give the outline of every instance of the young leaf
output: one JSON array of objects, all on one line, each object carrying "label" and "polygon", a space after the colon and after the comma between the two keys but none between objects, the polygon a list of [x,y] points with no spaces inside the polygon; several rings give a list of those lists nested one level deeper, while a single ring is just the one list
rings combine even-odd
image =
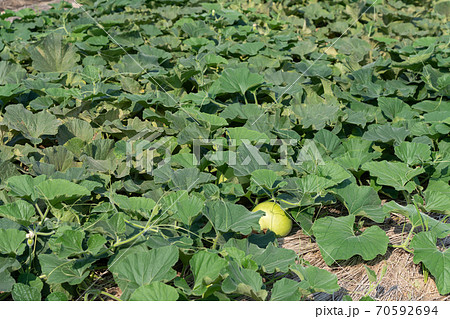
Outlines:
[{"label": "young leaf", "polygon": [[378,282],[377,281],[377,276],[375,272],[366,265],[364,265],[365,269],[369,279],[369,282],[374,283]]},{"label": "young leaf", "polygon": [[440,251],[436,246],[436,237],[429,232],[421,232],[423,233],[416,234],[410,244],[414,251],[414,256],[413,261],[416,263],[422,262],[435,278],[436,285],[438,290],[441,295],[445,295],[450,293],[450,250]]}]

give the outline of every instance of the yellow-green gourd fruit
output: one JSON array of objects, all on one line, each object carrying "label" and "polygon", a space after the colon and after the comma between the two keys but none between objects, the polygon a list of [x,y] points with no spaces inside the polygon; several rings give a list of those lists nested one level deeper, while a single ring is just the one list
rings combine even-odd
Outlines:
[{"label": "yellow-green gourd fruit", "polygon": [[270,201],[266,201],[257,205],[252,212],[261,211],[265,212],[265,215],[260,218],[259,222],[261,229],[268,229],[272,231],[279,236],[284,236],[288,235],[292,228],[292,220],[287,216],[283,210],[279,205],[275,203]]}]

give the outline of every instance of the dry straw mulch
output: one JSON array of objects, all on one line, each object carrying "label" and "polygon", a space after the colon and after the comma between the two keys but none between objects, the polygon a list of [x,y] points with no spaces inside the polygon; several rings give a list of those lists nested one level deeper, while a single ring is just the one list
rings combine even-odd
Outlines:
[{"label": "dry straw mulch", "polygon": [[[369,294],[372,298],[382,301],[437,301],[450,300],[450,295],[442,296],[438,293],[433,277],[429,275],[427,282],[425,282],[421,264],[416,265],[413,261],[413,255],[400,248],[388,248],[387,253],[370,261],[365,261],[359,256],[353,257],[349,260],[337,263],[331,266],[325,264],[317,244],[297,227],[286,237],[278,239],[281,247],[294,250],[299,256],[313,265],[329,271],[337,275],[341,290],[331,295],[324,293],[318,293],[311,297],[315,300],[341,300],[344,295],[350,295],[353,300],[358,300],[367,293],[370,283],[364,265],[368,266],[379,276],[384,265],[388,266],[387,271],[377,288]],[[392,245],[398,245],[402,243],[410,230],[410,226],[401,215],[392,214],[390,218],[386,220],[384,224],[378,226],[386,231]],[[438,243],[444,248],[448,248],[450,244],[450,236]],[[374,225],[367,222],[366,226]]]}]

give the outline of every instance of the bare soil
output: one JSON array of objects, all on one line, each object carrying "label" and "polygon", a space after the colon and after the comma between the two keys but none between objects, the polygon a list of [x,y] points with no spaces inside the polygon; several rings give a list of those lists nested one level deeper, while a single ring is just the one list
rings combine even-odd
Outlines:
[{"label": "bare soil", "polygon": [[[2,12],[9,9],[10,10],[19,10],[25,8],[30,8],[35,9],[40,11],[45,10],[51,8],[49,4],[54,3],[60,2],[60,0],[0,0],[0,12]],[[75,1],[71,0],[66,0],[66,2],[68,2],[76,5]]]}]

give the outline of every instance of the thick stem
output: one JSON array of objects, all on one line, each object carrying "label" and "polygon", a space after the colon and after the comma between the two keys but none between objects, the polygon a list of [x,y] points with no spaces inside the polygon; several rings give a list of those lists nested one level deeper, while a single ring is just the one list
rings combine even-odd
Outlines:
[{"label": "thick stem", "polygon": [[35,202],[35,207],[37,211],[40,216],[42,221],[44,220],[44,216],[40,208],[39,209],[39,205],[36,203]]},{"label": "thick stem", "polygon": [[252,92],[254,97],[255,103],[256,104],[258,105],[259,104],[257,98],[256,92],[254,91]]},{"label": "thick stem", "polygon": [[217,244],[220,234],[218,233],[216,233],[216,236],[213,242],[213,244],[211,248],[212,249],[214,250],[216,248]]},{"label": "thick stem", "polygon": [[34,234],[41,236],[50,236],[56,233],[54,232],[56,231],[54,231],[47,233],[41,232],[37,232]]}]

